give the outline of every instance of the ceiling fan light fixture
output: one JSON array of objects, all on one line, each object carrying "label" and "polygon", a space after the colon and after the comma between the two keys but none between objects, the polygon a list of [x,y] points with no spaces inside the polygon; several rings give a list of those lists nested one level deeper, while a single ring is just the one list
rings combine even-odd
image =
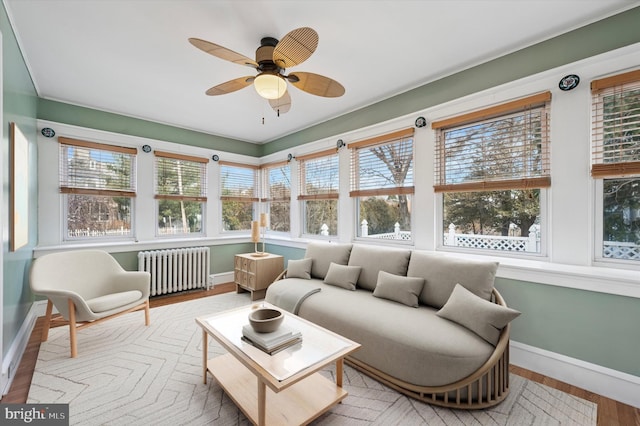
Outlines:
[{"label": "ceiling fan light fixture", "polygon": [[265,99],[278,99],[283,96],[286,91],[287,87],[285,80],[277,75],[273,74],[264,73],[257,76],[254,81],[254,86],[258,94]]}]

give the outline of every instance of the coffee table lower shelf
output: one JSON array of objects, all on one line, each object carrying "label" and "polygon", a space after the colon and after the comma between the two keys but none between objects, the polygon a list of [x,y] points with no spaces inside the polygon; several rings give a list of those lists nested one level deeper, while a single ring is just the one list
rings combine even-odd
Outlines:
[{"label": "coffee table lower shelf", "polygon": [[[315,373],[276,393],[268,387],[266,388],[265,415],[265,425],[299,425],[306,424],[317,418],[346,397],[348,392],[319,373]],[[258,405],[258,378],[230,353],[207,360],[207,369],[218,382],[227,394],[249,419],[254,424],[259,424]]]}]

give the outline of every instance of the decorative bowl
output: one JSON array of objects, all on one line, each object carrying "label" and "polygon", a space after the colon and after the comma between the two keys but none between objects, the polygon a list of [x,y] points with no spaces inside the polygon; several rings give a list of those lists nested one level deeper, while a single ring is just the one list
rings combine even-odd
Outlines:
[{"label": "decorative bowl", "polygon": [[284,314],[280,311],[276,309],[266,308],[262,308],[252,311],[249,315],[249,322],[253,329],[258,333],[268,333],[277,330],[284,318]]}]

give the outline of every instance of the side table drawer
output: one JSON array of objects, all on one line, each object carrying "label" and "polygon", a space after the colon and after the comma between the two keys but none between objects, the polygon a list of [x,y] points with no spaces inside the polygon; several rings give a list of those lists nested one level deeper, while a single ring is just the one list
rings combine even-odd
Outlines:
[{"label": "side table drawer", "polygon": [[247,279],[247,274],[243,271],[239,270],[235,270],[234,273],[234,282],[241,285],[246,285]]},{"label": "side table drawer", "polygon": [[256,275],[249,273],[245,273],[245,284],[249,289],[256,290],[257,288],[256,279]]}]

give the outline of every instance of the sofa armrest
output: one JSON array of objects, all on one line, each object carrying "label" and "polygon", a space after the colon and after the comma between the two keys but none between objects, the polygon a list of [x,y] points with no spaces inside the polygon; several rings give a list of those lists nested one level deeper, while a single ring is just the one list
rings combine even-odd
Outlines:
[{"label": "sofa armrest", "polygon": [[281,280],[286,278],[287,269],[286,269],[278,275],[274,280],[274,282]]}]

